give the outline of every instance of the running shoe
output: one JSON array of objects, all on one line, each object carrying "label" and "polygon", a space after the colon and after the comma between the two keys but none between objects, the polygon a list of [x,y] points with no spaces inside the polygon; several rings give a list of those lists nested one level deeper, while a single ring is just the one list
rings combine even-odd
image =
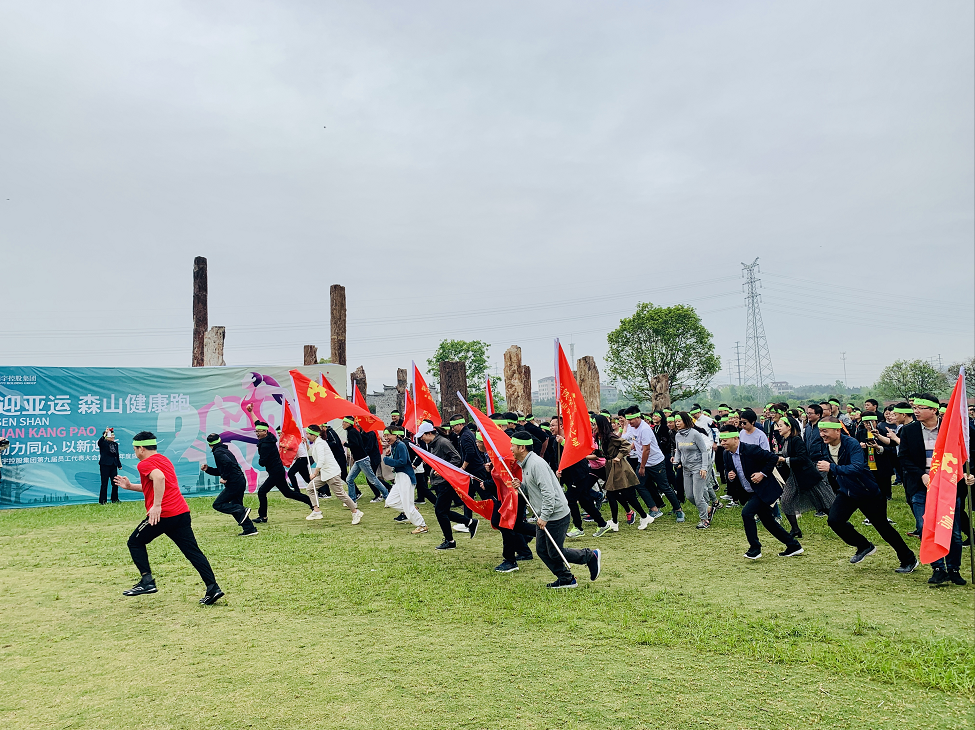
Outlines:
[{"label": "running shoe", "polygon": [[578,587],[578,583],[574,577],[569,581],[564,581],[560,579],[546,585],[547,588],[554,589],[573,589]]},{"label": "running shoe", "polygon": [[595,520],[592,516],[587,513],[584,513],[582,519],[584,522],[591,523],[595,522]]},{"label": "running shoe", "polygon": [[932,575],[927,582],[930,585],[942,585],[950,580],[948,572],[939,568],[934,568]]},{"label": "running shoe", "polygon": [[519,570],[519,567],[516,562],[510,561],[505,560],[495,568],[495,572],[504,573],[510,573]]},{"label": "running shoe", "polygon": [[405,522],[407,519],[406,514],[401,512],[398,516],[394,518],[394,521],[399,522]]},{"label": "running shoe", "polygon": [[680,510],[679,509],[676,513],[676,521],[677,523],[681,523],[685,522],[686,518],[684,512]]},{"label": "running shoe", "polygon": [[424,534],[429,531],[426,525],[421,525],[412,530],[411,534],[416,535]]},{"label": "running shoe", "polygon": [[876,546],[870,543],[868,547],[854,554],[850,559],[850,563],[855,564],[861,562],[867,557],[874,554],[877,550]]},{"label": "running shoe", "polygon": [[479,520],[475,519],[471,519],[471,521],[468,527],[469,536],[470,540],[474,538],[478,528],[479,524]]},{"label": "running shoe", "polygon": [[706,529],[710,527],[710,521],[708,520],[702,520],[696,525],[696,529]]},{"label": "running shoe", "polygon": [[920,565],[920,561],[916,557],[906,564],[902,564],[897,568],[895,570],[896,573],[907,574],[912,573]]},{"label": "running shoe", "polygon": [[638,526],[638,530],[644,530],[653,522],[655,518],[652,513],[642,518],[641,519]]},{"label": "running shoe", "polygon": [[663,512],[658,509],[651,509],[648,514],[651,518],[651,522],[664,516]]},{"label": "running shoe", "polygon": [[469,529],[465,526],[460,524],[452,524],[452,530],[455,532],[468,533]]},{"label": "running shoe", "polygon": [[635,520],[635,512],[629,510],[626,514],[626,521],[628,525],[634,524]]},{"label": "running shoe", "polygon": [[591,581],[595,581],[599,576],[601,569],[601,551],[598,549],[594,549],[592,555],[587,563],[590,573]]},{"label": "running shoe", "polygon": [[959,571],[948,571],[949,580],[956,585],[963,586],[967,584],[967,582],[961,575]]},{"label": "running shoe", "polygon": [[352,520],[351,524],[356,525],[360,523],[363,516],[364,516],[364,512],[358,509],[356,509],[352,516]]},{"label": "running shoe", "polygon": [[609,523],[597,529],[593,534],[594,537],[600,537],[604,535],[612,529]]},{"label": "running shoe", "polygon": [[159,592],[153,579],[148,580],[142,579],[130,589],[125,590],[122,594],[130,597],[150,594]]},{"label": "running shoe", "polygon": [[258,530],[254,527],[249,530],[245,529],[240,533],[236,536],[241,537],[254,536],[258,534]]},{"label": "running shoe", "polygon": [[265,517],[259,516],[253,520],[253,523],[258,524],[268,523],[268,519]]},{"label": "running shoe", "polygon": [[437,550],[449,550],[456,549],[456,542],[452,541],[444,540],[440,545],[435,548]]},{"label": "running shoe", "polygon": [[803,553],[804,549],[797,543],[794,547],[787,547],[784,551],[777,553],[781,557],[788,557],[797,556]]},{"label": "running shoe", "polygon": [[385,501],[382,497],[377,497],[369,501],[370,504],[374,504],[381,503]]},{"label": "running shoe", "polygon": [[581,529],[575,528],[570,530],[566,533],[566,538],[577,538],[585,536],[585,532]]},{"label": "running shoe", "polygon": [[324,491],[319,491],[318,494],[320,500],[325,500],[332,499],[335,497],[332,494],[323,492]]},{"label": "running shoe", "polygon": [[920,539],[921,535],[920,534],[917,530],[912,530],[908,532],[907,531],[906,536]]},{"label": "running shoe", "polygon": [[749,548],[744,555],[745,558],[752,560],[756,560],[762,557],[762,553],[760,548]]},{"label": "running shoe", "polygon": [[815,517],[820,518],[827,517],[828,513],[824,511],[820,510],[815,512]]},{"label": "running shoe", "polygon": [[218,600],[226,594],[224,593],[216,583],[208,587],[204,597],[200,599],[199,603],[202,605],[213,605]]},{"label": "running shoe", "polygon": [[323,519],[323,514],[319,511],[312,511],[305,519],[309,521],[318,520]]}]

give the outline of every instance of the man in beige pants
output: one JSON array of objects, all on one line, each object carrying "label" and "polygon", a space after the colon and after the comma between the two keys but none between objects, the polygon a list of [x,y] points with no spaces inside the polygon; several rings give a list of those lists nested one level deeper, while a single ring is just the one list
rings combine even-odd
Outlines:
[{"label": "man in beige pants", "polygon": [[340,500],[352,513],[352,525],[359,524],[364,514],[346,492],[346,486],[340,475],[341,471],[325,439],[321,437],[321,428],[313,424],[305,429],[310,443],[309,456],[315,463],[315,467],[311,473],[311,480],[308,486],[308,490],[314,503],[314,512],[306,519],[323,519],[317,500],[317,490],[327,484],[333,496]]}]

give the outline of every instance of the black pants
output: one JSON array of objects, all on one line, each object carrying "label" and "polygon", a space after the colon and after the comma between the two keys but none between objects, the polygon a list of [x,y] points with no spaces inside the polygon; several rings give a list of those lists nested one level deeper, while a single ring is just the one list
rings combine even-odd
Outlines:
[{"label": "black pants", "polygon": [[141,575],[151,574],[151,570],[146,546],[157,537],[164,534],[170,538],[196,570],[207,587],[217,583],[207,558],[200,549],[192,529],[190,513],[186,512],[179,515],[163,518],[155,525],[150,525],[148,519],[144,519],[130,536],[127,543],[133,561]]},{"label": "black pants", "polygon": [[619,524],[618,507],[621,505],[626,512],[633,510],[639,513],[642,518],[647,516],[638,500],[635,487],[629,487],[624,489],[618,490],[607,491],[607,497],[610,503],[612,522]]},{"label": "black pants", "polygon": [[885,496],[853,498],[842,492],[837,492],[828,516],[828,525],[844,542],[853,547],[859,552],[870,547],[871,542],[850,524],[849,519],[855,511],[860,510],[879,534],[895,551],[902,565],[912,564],[915,558],[914,554],[897,531],[887,520],[887,505]]},{"label": "black pants", "polygon": [[259,506],[259,516],[263,518],[267,518],[268,504],[267,495],[269,491],[275,487],[287,498],[302,502],[311,508],[312,504],[309,497],[297,489],[293,489],[288,482],[286,473],[282,468],[279,472],[269,473],[267,478],[258,490]]},{"label": "black pants", "polygon": [[756,514],[768,532],[788,548],[798,546],[797,540],[788,534],[775,518],[772,507],[753,493],[742,509],[741,515],[748,543],[751,548],[761,549],[755,518]]},{"label": "black pants", "polygon": [[645,473],[643,477],[639,477],[639,462],[635,459],[629,459],[631,465],[640,480],[640,484],[636,485],[636,490],[643,499],[649,509],[661,510],[665,505],[662,494],[666,496],[673,510],[677,511],[681,509],[681,504],[674,489],[670,485],[663,462],[652,466],[648,464],[645,468]]},{"label": "black pants", "polygon": [[451,522],[456,522],[468,526],[472,523],[470,515],[459,514],[451,510],[454,501],[457,496],[455,491],[449,483],[445,482],[437,486],[437,494],[435,502],[435,514],[439,525],[446,541],[453,541]]},{"label": "black pants", "polygon": [[670,464],[674,472],[676,481],[675,490],[678,500],[682,505],[686,500],[686,493],[684,485],[682,466]]},{"label": "black pants", "polygon": [[[569,582],[575,577],[565,564],[559,554],[560,550],[568,563],[584,565],[588,563],[593,554],[593,550],[588,548],[582,549],[565,548],[564,542],[570,522],[570,515],[566,515],[560,519],[548,522],[544,530],[536,526],[536,549],[540,558],[550,570],[560,581]],[[553,542],[559,547],[557,551]]]},{"label": "black pants", "polygon": [[253,529],[253,524],[249,518],[244,519],[246,509],[243,504],[243,500],[246,490],[246,483],[242,481],[235,484],[227,483],[224,488],[214,500],[213,509],[219,512],[230,515],[246,530]]},{"label": "black pants", "polygon": [[112,465],[108,466],[99,464],[99,470],[101,479],[99,497],[99,503],[104,505],[107,501],[107,487],[110,482],[112,486],[111,498],[113,502],[119,501],[118,488],[114,483],[113,478],[118,475],[118,470],[116,466]]},{"label": "black pants", "polygon": [[885,499],[890,499],[892,495],[892,488],[893,466],[889,458],[882,454],[877,461],[877,470],[873,472],[879,488]]},{"label": "black pants", "polygon": [[578,529],[582,530],[582,520],[579,508],[581,506],[596,522],[599,527],[605,526],[606,522],[594,501],[594,493],[590,485],[567,485],[566,495],[573,525]]},{"label": "black pants", "polygon": [[[429,487],[429,475],[425,472],[429,467],[425,467],[424,473],[416,474],[416,489],[417,499],[424,500],[434,503],[439,503],[439,493],[435,494]],[[451,498],[456,496],[451,488]]]},{"label": "black pants", "polygon": [[532,552],[528,544],[528,538],[535,536],[535,527],[526,521],[526,506],[524,498],[518,494],[518,509],[514,529],[500,529],[503,546],[503,557],[506,561],[515,562],[518,556],[531,556]]},{"label": "black pants", "polygon": [[[295,491],[301,491],[296,479],[296,475],[300,475],[307,484],[311,482],[308,457],[297,457],[287,473],[287,478],[290,485]],[[329,487],[323,483],[323,489],[326,494],[331,495]]]}]

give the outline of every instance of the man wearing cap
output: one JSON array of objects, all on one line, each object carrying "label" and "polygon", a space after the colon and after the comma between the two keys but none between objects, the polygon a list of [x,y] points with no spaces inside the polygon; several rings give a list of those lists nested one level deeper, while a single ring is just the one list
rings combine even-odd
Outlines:
[{"label": "man wearing cap", "polygon": [[855,565],[876,552],[876,546],[860,533],[850,524],[849,519],[858,508],[885,541],[896,551],[900,564],[895,573],[912,573],[918,565],[917,558],[887,519],[887,503],[870,473],[860,444],[853,438],[842,433],[843,425],[837,420],[825,419],[819,422],[819,429],[828,451],[828,459],[817,462],[817,469],[826,475],[836,495],[829,512],[828,523],[831,529],[845,542],[857,550],[849,561]]},{"label": "man wearing cap", "polygon": [[[554,582],[547,584],[548,588],[559,589],[576,588],[578,584],[574,576],[563,561],[562,556],[571,564],[585,565],[589,568],[591,580],[595,580],[601,571],[601,555],[600,550],[564,548],[566,533],[570,524],[570,513],[567,500],[556,476],[543,459],[532,451],[533,441],[531,435],[524,431],[518,431],[511,438],[512,453],[522,470],[522,478],[513,480],[512,485],[523,493],[537,518],[535,535],[538,555],[557,578]],[[527,526],[523,524],[515,527],[523,533]]]},{"label": "man wearing cap", "polygon": [[144,431],[136,434],[132,442],[138,465],[140,484],[135,486],[126,476],[115,476],[114,483],[120,488],[143,493],[147,515],[130,536],[127,543],[133,561],[141,575],[140,580],[130,589],[123,591],[124,596],[140,596],[158,592],[149,561],[146,546],[157,537],[164,534],[169,537],[198,572],[206,587],[206,593],[199,603],[210,606],[225,594],[217,583],[208,560],[199,547],[191,526],[190,510],[180,491],[174,467],[171,461],[157,451],[157,438],[150,432]]},{"label": "man wearing cap", "polygon": [[[469,516],[454,512],[450,509],[457,496],[452,486],[436,470],[432,470],[429,480],[431,489],[436,493],[435,514],[444,537],[443,542],[435,549],[446,550],[457,548],[452,536],[451,521],[466,526],[471,538],[475,536],[479,521]],[[425,421],[418,426],[417,436],[423,442],[430,453],[454,466],[463,468],[464,461],[451,442],[439,433],[431,423]]]},{"label": "man wearing cap", "polygon": [[379,481],[373,469],[367,447],[367,439],[376,440],[372,433],[366,434],[356,426],[354,416],[344,416],[342,426],[346,433],[346,441],[353,464],[347,476],[346,481],[348,496],[353,500],[357,500],[359,496],[355,483],[356,478],[361,472],[365,475],[368,483],[375,495],[371,503],[384,502],[389,492]]},{"label": "man wearing cap", "polygon": [[939,401],[929,393],[917,394],[912,407],[915,420],[902,427],[899,432],[900,447],[898,452],[904,477],[904,486],[916,523],[916,532],[908,536],[920,538],[922,531],[930,467],[938,434],[940,429]]},{"label": "man wearing cap", "polygon": [[259,515],[254,523],[267,523],[268,503],[267,495],[273,487],[277,487],[280,493],[286,498],[302,502],[310,508],[313,506],[311,500],[297,489],[292,488],[287,479],[287,473],[281,460],[275,435],[271,432],[267,423],[258,419],[254,424],[255,432],[258,439],[257,443],[259,458],[259,465],[265,468],[267,477],[258,490],[259,506]]},{"label": "man wearing cap", "polygon": [[243,506],[243,500],[246,490],[246,479],[235,456],[223,442],[219,434],[212,433],[207,436],[207,442],[211,448],[216,467],[210,467],[205,463],[201,464],[201,471],[220,478],[220,483],[225,486],[213,502],[213,509],[219,512],[231,515],[244,530],[237,536],[253,536],[259,532],[249,518],[250,508]]},{"label": "man wearing cap", "polygon": [[330,488],[332,495],[341,501],[352,513],[352,525],[359,524],[364,514],[357,506],[356,502],[348,495],[341,477],[341,471],[326,440],[321,434],[321,428],[316,425],[311,425],[306,428],[306,433],[310,443],[310,455],[316,466],[312,471],[309,490],[314,502],[314,511],[305,519],[314,520],[323,518],[317,499],[317,490],[326,485]]}]

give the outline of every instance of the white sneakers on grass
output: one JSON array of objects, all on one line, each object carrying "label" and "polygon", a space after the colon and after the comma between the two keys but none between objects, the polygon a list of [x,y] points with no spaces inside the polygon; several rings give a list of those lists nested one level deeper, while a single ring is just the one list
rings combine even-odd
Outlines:
[{"label": "white sneakers on grass", "polygon": [[310,521],[323,519],[323,514],[319,511],[312,511],[306,518],[306,520]]},{"label": "white sneakers on grass", "polygon": [[638,527],[639,530],[645,530],[653,522],[655,518],[653,514],[649,514],[640,520]]},{"label": "white sneakers on grass", "polygon": [[352,522],[351,524],[355,525],[359,524],[361,520],[365,513],[357,508],[352,515]]}]

